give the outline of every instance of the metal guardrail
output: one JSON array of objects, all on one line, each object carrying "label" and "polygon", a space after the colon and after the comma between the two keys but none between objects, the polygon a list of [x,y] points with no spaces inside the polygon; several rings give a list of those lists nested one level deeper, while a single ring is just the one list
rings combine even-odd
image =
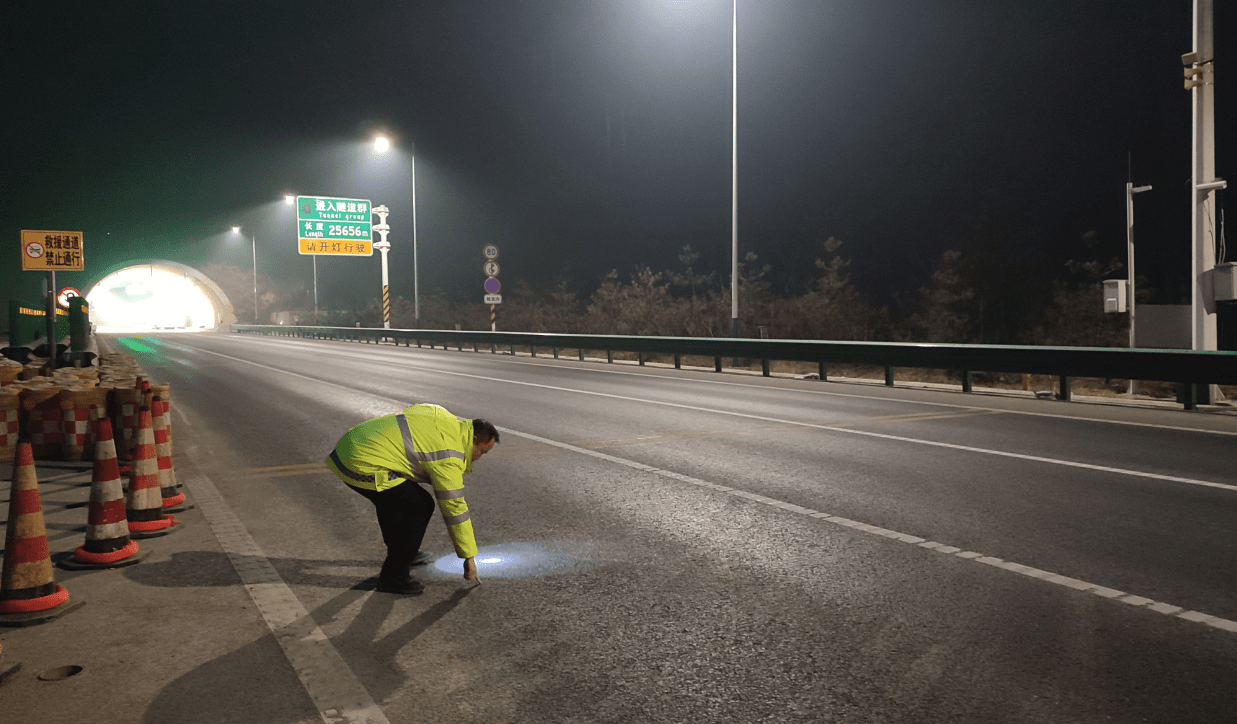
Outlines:
[{"label": "metal guardrail", "polygon": [[538,349],[551,350],[557,359],[561,349],[576,349],[582,361],[585,350],[606,351],[608,361],[612,362],[614,352],[636,353],[641,365],[649,354],[673,355],[677,369],[686,355],[713,357],[715,371],[722,372],[724,358],[761,359],[764,376],[770,376],[770,360],[815,362],[818,366],[820,380],[827,380],[827,365],[840,363],[873,365],[885,368],[885,385],[893,386],[895,367],[961,371],[963,392],[971,392],[973,372],[999,372],[1058,376],[1061,399],[1070,399],[1070,378],[1079,377],[1171,382],[1185,384],[1184,408],[1196,409],[1199,385],[1237,383],[1237,352],[1145,349],[978,345],[676,337],[650,337],[504,332],[263,325],[234,325],[233,331],[242,333],[379,343],[386,340],[407,346],[471,347],[478,352],[484,344],[494,354],[501,348],[529,347],[534,357]]}]

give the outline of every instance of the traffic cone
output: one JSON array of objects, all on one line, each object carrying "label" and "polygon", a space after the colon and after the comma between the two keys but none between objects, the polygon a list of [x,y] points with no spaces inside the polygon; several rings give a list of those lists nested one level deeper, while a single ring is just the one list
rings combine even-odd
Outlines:
[{"label": "traffic cone", "polygon": [[59,562],[61,567],[69,570],[115,568],[138,563],[144,555],[139,555],[138,543],[130,539],[125,510],[125,499],[121,482],[110,420],[97,420],[95,431],[95,454],[86,538],[85,544],[75,550],[73,557]]},{"label": "traffic cone", "polygon": [[144,538],[164,535],[172,530],[176,522],[172,516],[163,514],[160,490],[158,465],[150,409],[143,407],[138,414],[139,420],[126,505],[126,512],[129,533],[132,538]]},{"label": "traffic cone", "polygon": [[174,508],[184,503],[186,499],[185,494],[176,492],[176,482],[167,435],[165,410],[168,404],[156,395],[153,399],[153,422],[159,480],[162,499],[162,508],[167,509]]},{"label": "traffic cone", "polygon": [[79,606],[81,602],[70,604],[67,590],[55,583],[34,465],[32,445],[24,440],[18,443],[12,479],[3,566],[0,576],[0,626],[23,626],[49,621]]}]

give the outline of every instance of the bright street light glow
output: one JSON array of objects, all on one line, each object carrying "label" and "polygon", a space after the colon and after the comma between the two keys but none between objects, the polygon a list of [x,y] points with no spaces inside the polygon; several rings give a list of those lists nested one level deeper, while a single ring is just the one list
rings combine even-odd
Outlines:
[{"label": "bright street light glow", "polygon": [[238,226],[233,226],[232,229],[232,233],[236,234],[240,232],[240,227]]},{"label": "bright street light glow", "polygon": [[284,200],[286,205],[293,205],[295,199],[293,195],[289,194],[284,196]]},{"label": "bright street light glow", "polygon": [[374,150],[380,154],[387,152],[390,147],[390,141],[384,136],[377,136],[374,141]]}]

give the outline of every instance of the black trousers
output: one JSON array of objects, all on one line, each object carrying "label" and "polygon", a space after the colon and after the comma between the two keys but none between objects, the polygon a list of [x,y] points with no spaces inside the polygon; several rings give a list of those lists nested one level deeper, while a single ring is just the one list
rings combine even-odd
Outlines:
[{"label": "black trousers", "polygon": [[419,551],[427,527],[436,507],[434,497],[418,484],[409,479],[393,487],[379,492],[349,486],[374,504],[387,553],[379,577],[387,581],[403,581],[409,579],[409,566]]}]

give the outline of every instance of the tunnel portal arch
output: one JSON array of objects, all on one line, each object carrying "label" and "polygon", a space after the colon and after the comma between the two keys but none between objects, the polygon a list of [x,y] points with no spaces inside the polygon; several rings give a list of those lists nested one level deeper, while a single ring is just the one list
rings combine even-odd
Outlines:
[{"label": "tunnel portal arch", "polygon": [[184,332],[223,331],[237,321],[232,304],[220,287],[202,272],[190,266],[166,260],[138,261],[114,266],[83,291],[90,308],[91,321],[99,332],[179,331]]}]

